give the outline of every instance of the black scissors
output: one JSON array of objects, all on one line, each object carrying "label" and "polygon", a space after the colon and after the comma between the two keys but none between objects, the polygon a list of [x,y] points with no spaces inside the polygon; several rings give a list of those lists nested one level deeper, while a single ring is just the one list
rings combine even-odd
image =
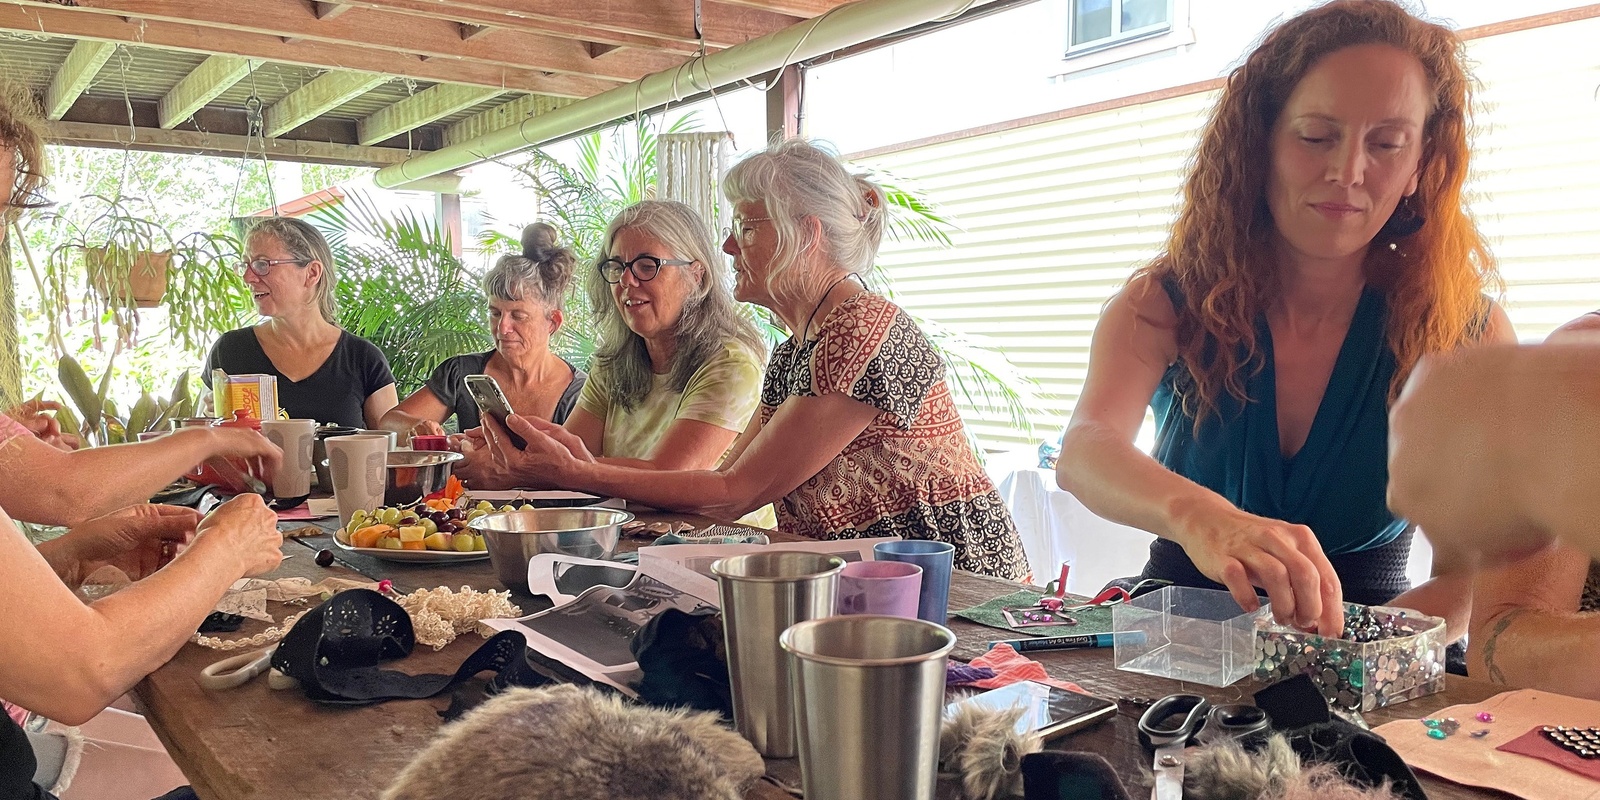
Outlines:
[{"label": "black scissors", "polygon": [[1151,800],[1181,800],[1183,783],[1183,749],[1191,743],[1204,744],[1230,739],[1246,740],[1265,735],[1270,729],[1270,719],[1264,710],[1254,706],[1239,704],[1213,706],[1202,696],[1190,694],[1178,694],[1165,697],[1153,704],[1139,719],[1138,728],[1142,743],[1154,752],[1153,768],[1155,779]]}]

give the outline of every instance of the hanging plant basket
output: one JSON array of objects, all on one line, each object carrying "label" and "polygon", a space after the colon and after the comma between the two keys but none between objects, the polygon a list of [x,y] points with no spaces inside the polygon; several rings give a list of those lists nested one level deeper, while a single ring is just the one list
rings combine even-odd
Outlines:
[{"label": "hanging plant basket", "polygon": [[86,248],[84,255],[95,291],[108,306],[150,308],[158,306],[166,294],[168,283],[168,271],[172,258],[171,251],[154,252],[141,250],[129,250],[113,245]]}]

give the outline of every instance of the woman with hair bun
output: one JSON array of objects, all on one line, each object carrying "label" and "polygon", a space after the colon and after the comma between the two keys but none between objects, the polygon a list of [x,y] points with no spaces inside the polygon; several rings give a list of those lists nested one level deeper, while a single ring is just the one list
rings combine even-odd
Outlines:
[{"label": "woman with hair bun", "polygon": [[515,412],[562,424],[574,407],[587,374],[549,350],[549,341],[563,321],[562,305],[577,262],[572,250],[559,244],[555,227],[537,222],[523,229],[520,255],[503,255],[483,278],[483,290],[488,299],[490,325],[496,346],[488,352],[454,356],[441,363],[422,387],[384,415],[381,426],[407,436],[444,434],[442,424],[454,415],[462,432],[480,426],[478,407],[463,383],[466,375],[487,374],[495,378]]},{"label": "woman with hair bun", "polygon": [[[1201,137],[1164,253],[1138,271],[1108,305],[1094,333],[1087,379],[1063,442],[1057,481],[1099,515],[1157,534],[1143,575],[1194,587],[1227,588],[1244,608],[1255,608],[1262,588],[1278,621],[1336,636],[1343,628],[1343,601],[1403,606],[1446,617],[1454,634],[1464,630],[1471,590],[1464,578],[1437,579],[1410,590],[1406,577],[1412,530],[1386,504],[1389,406],[1420,357],[1486,342],[1515,341],[1508,318],[1484,293],[1500,288],[1498,271],[1464,204],[1471,82],[1462,41],[1448,28],[1420,20],[1390,0],[1334,0],[1282,23],[1231,73]],[[1149,405],[1159,428],[1153,456],[1133,446]]]},{"label": "woman with hair bun", "polygon": [[946,381],[943,361],[909,314],[865,287],[859,277],[872,267],[882,237],[886,199],[882,188],[850,174],[836,156],[798,138],[747,157],[727,174],[723,190],[734,207],[733,227],[722,246],[734,259],[734,298],[770,308],[793,334],[771,354],[756,411],[719,468],[648,470],[600,459],[575,431],[512,415],[507,422],[528,442],[524,451],[508,447],[495,422],[494,457],[514,482],[533,481],[637,501],[655,507],[732,518],[774,502],[780,531],[821,539],[897,536],[951,543],[955,568],[1011,579],[1025,578],[1028,568],[1013,521],[973,451]]}]

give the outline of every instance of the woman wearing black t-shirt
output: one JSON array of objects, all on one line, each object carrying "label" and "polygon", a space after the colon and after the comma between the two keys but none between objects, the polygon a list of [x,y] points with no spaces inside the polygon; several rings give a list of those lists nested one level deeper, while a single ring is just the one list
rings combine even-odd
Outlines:
[{"label": "woman wearing black t-shirt", "polygon": [[463,383],[470,374],[489,374],[497,380],[514,412],[563,424],[573,408],[588,375],[550,350],[550,339],[563,322],[562,305],[577,262],[573,251],[558,244],[555,228],[545,223],[535,223],[523,229],[521,255],[503,255],[482,280],[495,348],[487,352],[458,355],[445,360],[435,369],[427,383],[386,414],[380,425],[405,437],[446,433],[442,424],[454,416],[461,432],[480,426],[478,407]]},{"label": "woman wearing black t-shirt", "polygon": [[331,250],[325,238],[311,225],[298,219],[275,217],[259,221],[247,236],[247,256],[242,271],[263,321],[257,325],[224,333],[212,349],[202,376],[209,386],[213,369],[221,369],[228,374],[266,374],[276,376],[278,403],[290,417],[371,429],[398,401],[394,378],[381,351],[371,343],[338,327],[334,302],[335,273]]}]

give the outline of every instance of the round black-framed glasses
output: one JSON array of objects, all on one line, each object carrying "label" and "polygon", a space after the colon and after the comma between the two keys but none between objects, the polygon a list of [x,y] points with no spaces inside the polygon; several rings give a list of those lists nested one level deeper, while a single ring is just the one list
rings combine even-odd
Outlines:
[{"label": "round black-framed glasses", "polygon": [[686,266],[694,263],[694,260],[663,259],[650,255],[640,255],[626,262],[616,257],[610,257],[600,262],[596,267],[605,282],[612,285],[620,283],[624,272],[631,270],[636,280],[643,282],[648,282],[657,276],[663,266]]}]

